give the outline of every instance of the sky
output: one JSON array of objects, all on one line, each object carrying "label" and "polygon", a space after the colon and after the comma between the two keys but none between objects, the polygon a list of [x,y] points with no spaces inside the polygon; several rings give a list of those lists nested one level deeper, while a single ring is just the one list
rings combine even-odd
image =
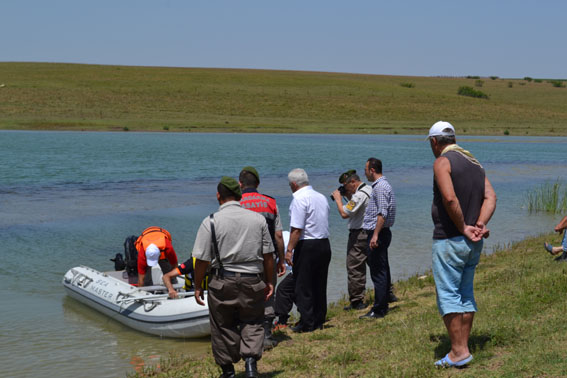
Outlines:
[{"label": "sky", "polygon": [[349,0],[224,1],[168,0],[0,0],[0,61],[58,62],[121,65],[270,69],[421,76],[498,76],[502,78],[567,78],[567,30],[565,26],[567,14],[567,0],[480,0],[472,1],[450,0]]}]

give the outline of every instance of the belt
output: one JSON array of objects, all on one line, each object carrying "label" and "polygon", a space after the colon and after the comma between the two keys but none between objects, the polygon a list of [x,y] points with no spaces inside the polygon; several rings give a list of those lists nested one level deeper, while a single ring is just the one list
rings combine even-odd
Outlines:
[{"label": "belt", "polygon": [[349,229],[350,232],[359,232],[363,230],[362,228],[358,228],[354,229]]},{"label": "belt", "polygon": [[[374,232],[374,229],[369,230],[365,229],[363,229],[361,230],[367,234],[370,234]],[[382,231],[383,230],[388,230],[391,228],[389,227],[384,227],[380,230]]]},{"label": "belt", "polygon": [[[224,275],[224,277],[235,277],[254,278],[260,278],[260,273],[245,273],[235,272],[224,270],[222,275]],[[212,271],[215,276],[221,276],[221,272],[220,269],[213,269]]]}]

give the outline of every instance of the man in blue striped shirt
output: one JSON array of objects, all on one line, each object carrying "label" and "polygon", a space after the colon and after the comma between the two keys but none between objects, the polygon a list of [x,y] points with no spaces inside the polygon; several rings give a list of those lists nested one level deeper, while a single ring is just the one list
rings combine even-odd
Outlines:
[{"label": "man in blue striped shirt", "polygon": [[367,264],[369,265],[371,278],[374,284],[375,294],[374,304],[371,310],[360,318],[381,318],[385,316],[388,310],[389,292],[391,281],[388,259],[388,248],[390,244],[392,235],[390,229],[395,222],[396,204],[395,195],[385,176],[382,175],[382,162],[375,158],[368,158],[365,167],[365,174],[372,186],[372,193],[366,209],[362,226],[367,235],[368,245],[368,253]]}]

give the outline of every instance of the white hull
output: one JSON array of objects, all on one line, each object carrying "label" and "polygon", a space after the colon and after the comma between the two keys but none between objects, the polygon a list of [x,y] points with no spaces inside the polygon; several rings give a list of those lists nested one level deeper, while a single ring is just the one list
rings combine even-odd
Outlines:
[{"label": "white hull", "polygon": [[[198,305],[192,295],[179,299],[167,299],[167,294],[157,295],[137,288],[118,278],[114,277],[109,273],[100,272],[84,266],[71,268],[63,277],[63,284],[68,294],[73,298],[132,328],[147,333],[164,337],[186,338],[206,336],[210,334],[209,313],[208,307]],[[205,304],[207,303],[205,293]]]}]

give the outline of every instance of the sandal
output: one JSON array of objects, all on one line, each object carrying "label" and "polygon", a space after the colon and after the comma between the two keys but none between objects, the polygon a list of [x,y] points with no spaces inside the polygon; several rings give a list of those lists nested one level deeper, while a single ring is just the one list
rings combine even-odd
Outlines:
[{"label": "sandal", "polygon": [[458,368],[466,366],[466,365],[472,361],[473,357],[474,356],[470,355],[466,358],[462,360],[455,362],[451,361],[448,355],[448,353],[445,357],[435,362],[435,366],[439,368],[457,367]]},{"label": "sandal", "polygon": [[546,242],[544,244],[544,248],[551,254],[553,255],[553,246]]}]

